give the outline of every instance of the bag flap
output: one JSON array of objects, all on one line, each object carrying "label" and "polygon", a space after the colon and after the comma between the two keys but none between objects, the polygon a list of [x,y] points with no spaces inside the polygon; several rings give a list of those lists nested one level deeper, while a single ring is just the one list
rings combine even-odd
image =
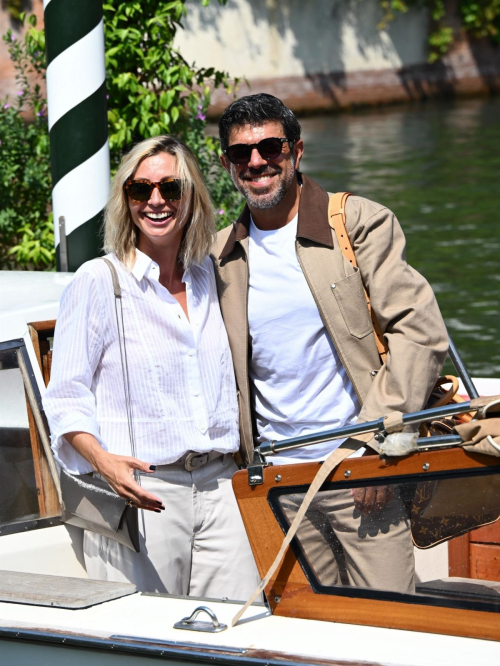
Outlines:
[{"label": "bag flap", "polygon": [[115,532],[118,530],[126,505],[125,500],[117,495],[105,481],[98,477],[86,475],[73,475],[62,469],[60,477],[62,494],[65,512],[79,517],[91,523],[102,526]]}]

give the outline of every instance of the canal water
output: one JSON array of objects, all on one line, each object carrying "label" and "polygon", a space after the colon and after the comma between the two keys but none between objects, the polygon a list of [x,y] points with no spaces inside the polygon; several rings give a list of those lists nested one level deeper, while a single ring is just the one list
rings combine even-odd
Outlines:
[{"label": "canal water", "polygon": [[449,331],[472,374],[478,377],[500,377],[500,98],[418,103],[410,106],[390,107],[302,119],[305,153],[301,169],[330,191],[349,191],[376,201],[392,209],[398,217],[406,236],[408,261],[429,280],[435,292]]}]

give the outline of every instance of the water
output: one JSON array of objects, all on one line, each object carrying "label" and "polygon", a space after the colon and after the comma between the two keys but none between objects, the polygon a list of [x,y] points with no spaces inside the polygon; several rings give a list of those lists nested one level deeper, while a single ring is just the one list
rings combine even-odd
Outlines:
[{"label": "water", "polygon": [[330,191],[349,191],[386,205],[396,213],[406,235],[408,261],[429,280],[435,292],[449,331],[471,373],[483,377],[500,377],[500,324],[499,303],[500,279],[500,98],[420,103],[416,105],[369,110],[306,119],[302,120],[305,153],[301,169]]}]

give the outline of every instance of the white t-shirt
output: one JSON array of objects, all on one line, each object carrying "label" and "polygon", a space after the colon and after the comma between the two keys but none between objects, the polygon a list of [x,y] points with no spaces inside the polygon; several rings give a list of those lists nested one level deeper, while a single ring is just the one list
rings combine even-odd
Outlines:
[{"label": "white t-shirt", "polygon": [[[249,241],[249,280],[248,313],[252,355],[250,377],[257,423],[258,441],[274,441],[330,429],[353,423],[360,409],[353,387],[340,361],[326,330],[297,258],[295,245],[298,215],[289,224],[277,230],[261,231],[251,219]],[[337,440],[280,453],[274,460],[277,464],[323,460],[344,441]]]}]

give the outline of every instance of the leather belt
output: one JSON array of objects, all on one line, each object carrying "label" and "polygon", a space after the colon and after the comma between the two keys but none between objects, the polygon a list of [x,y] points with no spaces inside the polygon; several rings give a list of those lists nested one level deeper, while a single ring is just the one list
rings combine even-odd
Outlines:
[{"label": "leather belt", "polygon": [[184,468],[189,472],[197,470],[212,461],[224,456],[226,454],[216,451],[206,452],[208,453],[189,452],[178,461],[178,463],[183,464]]}]

